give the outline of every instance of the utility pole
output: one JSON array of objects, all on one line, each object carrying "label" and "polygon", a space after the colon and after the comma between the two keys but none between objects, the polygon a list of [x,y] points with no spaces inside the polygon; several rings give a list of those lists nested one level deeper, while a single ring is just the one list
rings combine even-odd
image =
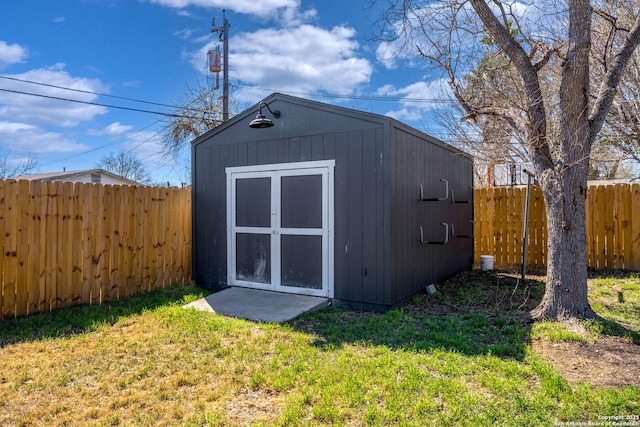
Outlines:
[{"label": "utility pole", "polygon": [[223,43],[223,94],[222,98],[223,104],[223,111],[222,118],[223,122],[229,120],[229,77],[228,56],[229,48],[228,50],[229,30],[230,26],[225,14],[225,9],[223,9],[223,25],[219,27],[215,27],[215,19],[213,17],[211,33],[220,33],[219,38]]}]

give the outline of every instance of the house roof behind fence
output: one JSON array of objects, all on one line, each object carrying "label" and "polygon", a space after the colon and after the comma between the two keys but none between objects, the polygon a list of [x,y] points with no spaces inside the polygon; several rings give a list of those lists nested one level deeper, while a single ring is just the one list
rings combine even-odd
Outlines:
[{"label": "house roof behind fence", "polygon": [[101,169],[86,169],[84,170],[62,171],[38,174],[23,175],[12,178],[16,180],[41,181],[71,181],[75,179],[93,174],[98,174],[110,177],[115,180],[121,181],[122,184],[135,185],[143,185],[139,183]]}]

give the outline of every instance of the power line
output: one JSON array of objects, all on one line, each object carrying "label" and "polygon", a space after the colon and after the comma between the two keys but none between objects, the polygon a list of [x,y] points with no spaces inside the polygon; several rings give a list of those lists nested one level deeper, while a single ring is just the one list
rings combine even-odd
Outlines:
[{"label": "power line", "polygon": [[[161,112],[141,109],[137,108],[120,106],[113,105],[72,99],[48,95],[39,94],[15,90],[0,88],[0,91],[43,98],[84,104],[87,105],[100,106],[102,107],[120,109],[130,111],[147,113],[161,115],[166,117],[192,119],[198,119],[197,117],[178,114]],[[212,120],[213,122],[220,123],[218,120]]]},{"label": "power line", "polygon": [[[135,135],[152,126],[156,124],[160,120],[157,120],[141,128],[134,132],[128,134],[106,144],[86,150],[82,152],[76,153],[65,157],[61,159],[56,159],[40,164],[40,166],[49,166],[47,165],[63,162],[73,158],[77,157],[115,145],[125,141]],[[143,141],[146,142],[152,138]],[[157,132],[153,135],[156,136]]]},{"label": "power line", "polygon": [[172,108],[179,108],[185,110],[189,110],[197,112],[201,112],[201,110],[187,107],[178,107],[173,105],[150,101],[114,95],[107,94],[91,91],[67,87],[51,84],[23,79],[2,75],[0,75],[0,79],[8,80],[36,85],[58,89],[93,95],[112,98],[141,103]]},{"label": "power line", "polygon": [[[377,96],[322,93],[315,92],[295,91],[286,91],[286,93],[297,95],[302,95],[316,97],[332,98],[356,100],[363,100],[389,102],[413,102],[420,103],[424,102],[435,103],[456,103],[456,101],[440,98],[416,98]],[[101,93],[92,91],[67,87],[12,77],[4,75],[0,75],[0,79],[2,79],[48,87],[81,93],[141,103],[171,108],[199,112],[203,110],[187,107],[179,107],[174,105],[157,102]],[[278,89],[255,86],[250,86],[234,84],[234,87],[250,89],[271,92],[281,92],[283,89]]]}]

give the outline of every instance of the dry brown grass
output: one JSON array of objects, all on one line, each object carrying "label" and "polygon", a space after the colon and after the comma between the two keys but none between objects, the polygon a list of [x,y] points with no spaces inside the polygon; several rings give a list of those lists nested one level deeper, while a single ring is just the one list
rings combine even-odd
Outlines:
[{"label": "dry brown grass", "polygon": [[[159,315],[134,316],[99,328],[95,331],[65,338],[14,344],[0,348],[0,358],[3,362],[0,372],[0,425],[165,425],[186,424],[201,425],[213,422],[224,424],[268,423],[281,416],[283,409],[282,392],[257,387],[251,371],[256,369],[256,364],[245,359],[256,357],[254,344],[264,348],[266,338],[274,347],[279,339],[275,330],[234,319],[224,319],[227,326],[218,330],[217,336],[200,336],[184,324],[204,314],[183,312],[183,317],[171,320]],[[243,344],[246,357],[238,357],[244,350],[235,346],[240,340]],[[242,334],[241,340],[234,339],[237,334]]]}]

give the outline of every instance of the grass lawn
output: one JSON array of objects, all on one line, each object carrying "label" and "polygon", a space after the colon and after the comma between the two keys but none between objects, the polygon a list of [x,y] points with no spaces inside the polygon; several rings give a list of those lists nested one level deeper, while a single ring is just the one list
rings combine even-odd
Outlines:
[{"label": "grass lawn", "polygon": [[523,325],[517,316],[538,303],[544,284],[535,278],[520,282],[514,278],[473,271],[438,285],[437,295],[419,295],[402,308],[383,314],[331,308],[304,316],[287,324],[261,324],[180,308],[207,293],[195,287],[172,287],[101,306],[75,307],[0,323],[0,426],[55,425],[188,425],[263,425],[552,426],[562,423],[605,423],[605,417],[624,417],[616,421],[640,423],[640,388],[632,386],[609,388],[565,380],[553,366],[531,350],[531,341],[592,343],[607,338],[634,345],[640,342],[640,274],[609,273],[590,280],[592,305],[605,321],[583,323],[580,331],[551,323]]}]

